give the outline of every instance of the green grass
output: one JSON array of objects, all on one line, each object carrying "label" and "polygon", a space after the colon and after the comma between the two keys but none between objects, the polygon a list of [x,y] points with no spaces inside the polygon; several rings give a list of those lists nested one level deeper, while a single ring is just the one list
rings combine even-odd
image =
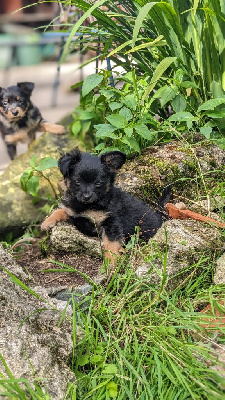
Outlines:
[{"label": "green grass", "polygon": [[[213,265],[204,265],[202,272],[197,278],[191,273],[189,279],[185,278],[185,285],[170,293],[163,287],[159,288],[144,281],[140,282],[135,276],[129,261],[124,261],[118,268],[107,287],[102,287],[89,296],[90,305],[86,312],[80,311],[84,335],[82,340],[77,344],[73,362],[73,368],[77,377],[76,394],[76,399],[107,399],[114,398],[123,400],[142,399],[223,399],[224,394],[220,386],[223,381],[219,374],[209,368],[209,364],[213,365],[216,361],[210,351],[210,347],[216,328],[211,326],[207,332],[202,325],[207,324],[207,316],[197,311],[210,302],[215,309],[225,309],[218,303],[219,299],[224,298],[224,286],[211,286],[211,281]],[[218,336],[220,341],[224,340],[225,327],[220,327]]]}]

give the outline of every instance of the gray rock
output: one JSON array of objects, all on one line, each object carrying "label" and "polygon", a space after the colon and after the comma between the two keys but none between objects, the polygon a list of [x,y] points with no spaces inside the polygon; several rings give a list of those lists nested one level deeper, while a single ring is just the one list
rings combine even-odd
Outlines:
[{"label": "gray rock", "polygon": [[[26,378],[31,383],[38,380],[40,385],[49,393],[52,399],[57,399],[62,400],[66,392],[68,382],[75,382],[75,376],[68,366],[73,347],[72,338],[72,326],[71,315],[72,311],[69,306],[67,312],[60,325],[59,324],[62,312],[65,307],[65,302],[50,298],[47,294],[46,290],[42,288],[31,288],[36,294],[35,296],[25,290],[19,285],[14,283],[6,272],[0,271],[0,279],[0,352],[15,378]],[[19,279],[24,282],[24,278],[29,280],[26,275],[7,252],[0,245],[0,264],[8,270]],[[2,363],[0,365],[0,372],[7,376],[5,369]],[[78,340],[81,335],[78,329]]]},{"label": "gray rock", "polygon": [[50,241],[52,246],[51,250],[55,251],[66,252],[72,252],[76,254],[84,254],[88,255],[92,257],[96,257],[101,258],[102,256],[102,251],[100,241],[100,239],[96,238],[91,238],[84,235],[80,232],[73,226],[67,223],[59,223],[51,230]]},{"label": "gray rock", "polygon": [[219,230],[206,224],[191,220],[171,220],[164,223],[156,234],[142,250],[142,256],[136,260],[136,273],[139,278],[147,277],[147,279],[153,283],[160,284],[165,276],[167,277],[167,284],[171,288],[175,287],[180,284],[187,275],[199,264],[201,267],[201,257],[213,257],[214,254],[219,254],[223,243]]},{"label": "gray rock", "polygon": [[220,256],[216,262],[216,268],[214,276],[214,283],[217,284],[225,284],[225,253],[223,253],[221,257]]}]

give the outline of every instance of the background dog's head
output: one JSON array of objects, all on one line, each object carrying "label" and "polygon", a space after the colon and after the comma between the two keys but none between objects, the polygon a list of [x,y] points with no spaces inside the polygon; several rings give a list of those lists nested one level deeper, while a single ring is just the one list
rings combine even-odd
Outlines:
[{"label": "background dog's head", "polygon": [[24,117],[29,106],[30,101],[30,97],[34,87],[34,83],[30,82],[22,82],[17,84],[17,86],[11,86],[7,88],[0,88],[0,111],[8,120],[12,121],[16,121]]},{"label": "background dog's head", "polygon": [[64,155],[59,160],[59,168],[70,190],[75,198],[82,203],[89,204],[97,202],[105,196],[110,190],[113,185],[115,174],[122,166],[126,160],[126,155],[120,151],[116,151],[105,153],[100,156],[94,156],[88,153],[83,153],[78,148]]}]

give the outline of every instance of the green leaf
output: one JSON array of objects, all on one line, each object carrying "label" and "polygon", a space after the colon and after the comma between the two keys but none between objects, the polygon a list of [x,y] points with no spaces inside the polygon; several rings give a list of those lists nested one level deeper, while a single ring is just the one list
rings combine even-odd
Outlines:
[{"label": "green leaf", "polygon": [[188,120],[194,121],[198,120],[198,118],[193,116],[190,112],[179,112],[175,114],[174,114],[167,119],[170,121],[184,121],[190,119]]},{"label": "green leaf", "polygon": [[190,81],[184,81],[182,82],[181,83],[181,87],[188,88],[193,88],[198,89],[198,87],[194,82]]},{"label": "green leaf", "polygon": [[31,176],[31,177],[27,182],[26,187],[27,185],[27,190],[32,196],[36,197],[38,193],[39,185],[39,178],[36,176]]},{"label": "green leaf", "polygon": [[89,93],[97,86],[101,83],[103,79],[103,75],[95,74],[91,74],[85,79],[82,88],[82,96],[84,97]]},{"label": "green leaf", "polygon": [[200,132],[208,139],[210,139],[210,135],[212,131],[212,128],[209,126],[204,126],[200,128]]},{"label": "green leaf", "polygon": [[95,149],[96,151],[100,151],[104,149],[105,149],[105,143],[102,143],[98,144],[96,147],[95,145]]},{"label": "green leaf", "polygon": [[49,157],[44,157],[39,161],[38,165],[35,169],[38,171],[41,171],[49,169],[54,167],[58,167],[58,162],[55,158]]},{"label": "green leaf", "polygon": [[127,122],[126,118],[122,115],[118,114],[113,114],[111,115],[106,118],[110,123],[111,124],[117,128],[125,128],[127,126]]},{"label": "green leaf", "polygon": [[225,118],[225,109],[221,110],[215,111],[211,111],[205,112],[206,115],[212,118]]},{"label": "green leaf", "polygon": [[78,358],[77,362],[79,366],[83,366],[89,364],[90,360],[90,358],[88,354],[86,354]]},{"label": "green leaf", "polygon": [[23,191],[27,192],[27,183],[29,179],[33,176],[33,172],[32,169],[29,169],[25,171],[24,172],[21,176],[20,179],[21,186]]},{"label": "green leaf", "polygon": [[[99,125],[94,125],[94,127],[97,131],[96,133],[96,137],[112,137],[112,136],[108,136],[111,135],[115,130],[116,132],[117,128],[109,124],[97,124]],[[115,135],[113,135],[113,136],[114,139]]]},{"label": "green leaf", "polygon": [[118,373],[118,369],[116,365],[117,364],[105,364],[102,371],[103,374],[112,374],[114,375]]},{"label": "green leaf", "polygon": [[96,117],[96,114],[94,112],[90,111],[88,111],[84,110],[80,115],[80,117],[79,115],[80,120],[88,120],[92,119]]},{"label": "green leaf", "polygon": [[73,122],[71,128],[71,132],[72,130],[73,135],[77,136],[81,129],[81,123],[78,119],[77,121]]},{"label": "green leaf", "polygon": [[140,153],[140,148],[138,143],[134,137],[126,137],[128,138],[123,137],[121,140],[121,142],[129,146],[129,148],[134,150],[139,153]]},{"label": "green leaf", "polygon": [[137,133],[142,137],[147,140],[152,140],[152,133],[145,124],[141,123],[138,123],[133,126]]},{"label": "green leaf", "polygon": [[91,125],[91,121],[89,120],[85,120],[87,121],[82,121],[81,126],[81,135],[82,135],[84,136],[88,131]]},{"label": "green leaf", "polygon": [[127,94],[129,95],[126,95],[123,99],[124,104],[131,109],[135,111],[137,106],[137,102],[135,96],[131,94]]},{"label": "green leaf", "polygon": [[170,101],[176,96],[178,89],[178,87],[174,85],[170,86],[167,86],[163,92],[162,96],[160,100],[161,104],[162,107]]},{"label": "green leaf", "polygon": [[221,104],[224,104],[225,102],[225,97],[221,98],[213,99],[207,101],[200,106],[197,111],[212,110],[216,107]]},{"label": "green leaf", "polygon": [[125,107],[123,107],[119,112],[119,114],[124,116],[126,118],[127,122],[128,122],[133,119],[133,115],[129,108]]},{"label": "green leaf", "polygon": [[181,112],[185,110],[187,105],[187,103],[183,95],[177,94],[179,95],[176,95],[172,101],[172,106],[174,111],[178,113],[179,112]]},{"label": "green leaf", "polygon": [[133,133],[133,128],[129,127],[125,128],[124,129],[125,134],[129,137],[131,137]]},{"label": "green leaf", "polygon": [[132,48],[133,48],[137,39],[138,35],[139,32],[143,22],[151,8],[158,3],[156,2],[152,2],[145,4],[140,10],[138,15],[135,21],[135,25],[133,31],[132,44]]},{"label": "green leaf", "polygon": [[109,103],[109,106],[112,111],[113,111],[122,107],[122,104],[118,102],[113,102]]},{"label": "green leaf", "polygon": [[115,382],[111,381],[110,382],[106,384],[106,387],[109,393],[109,395],[112,399],[113,398],[117,396],[117,384]]},{"label": "green leaf", "polygon": [[30,166],[33,168],[35,168],[37,156],[35,155],[33,155],[30,161]]},{"label": "green leaf", "polygon": [[152,77],[150,83],[145,92],[143,96],[143,100],[145,99],[154,88],[158,81],[162,76],[168,67],[177,60],[177,57],[165,57],[156,67]]},{"label": "green leaf", "polygon": [[221,98],[225,97],[225,93],[223,89],[222,88],[221,84],[213,80],[210,86],[210,89],[212,93],[212,97],[215,98]]},{"label": "green leaf", "polygon": [[90,362],[93,364],[100,363],[98,362],[103,362],[105,358],[101,355],[99,354],[94,354],[96,355],[92,355],[90,358]]}]

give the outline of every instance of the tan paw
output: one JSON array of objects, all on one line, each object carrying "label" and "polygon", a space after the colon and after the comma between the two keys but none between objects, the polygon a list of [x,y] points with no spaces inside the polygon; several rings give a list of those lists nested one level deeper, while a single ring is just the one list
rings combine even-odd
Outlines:
[{"label": "tan paw", "polygon": [[15,143],[16,142],[14,137],[12,136],[14,135],[6,135],[5,138],[5,142],[9,144],[11,143]]},{"label": "tan paw", "polygon": [[55,221],[54,221],[49,217],[50,218],[46,218],[42,223],[41,226],[41,230],[46,231],[47,231],[53,228],[55,225],[56,224]]}]

